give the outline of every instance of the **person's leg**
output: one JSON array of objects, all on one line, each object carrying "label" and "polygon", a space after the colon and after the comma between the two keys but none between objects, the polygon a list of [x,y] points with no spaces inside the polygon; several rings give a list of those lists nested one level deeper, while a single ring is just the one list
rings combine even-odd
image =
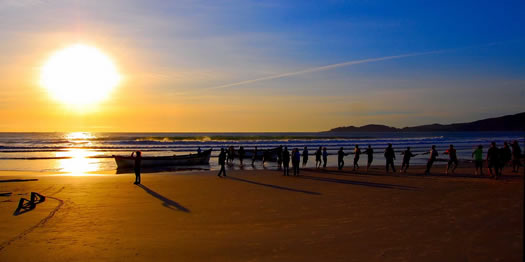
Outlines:
[{"label": "person's leg", "polygon": [[459,160],[455,159],[453,168],[452,169],[452,173],[454,174],[456,169],[458,165],[458,161]]},{"label": "person's leg", "polygon": [[394,167],[394,162],[392,159],[391,164],[391,166],[394,173],[396,172],[395,165]]},{"label": "person's leg", "polygon": [[430,160],[428,160],[427,163],[425,173],[426,174],[428,175],[430,173],[430,169],[432,165],[432,161]]}]

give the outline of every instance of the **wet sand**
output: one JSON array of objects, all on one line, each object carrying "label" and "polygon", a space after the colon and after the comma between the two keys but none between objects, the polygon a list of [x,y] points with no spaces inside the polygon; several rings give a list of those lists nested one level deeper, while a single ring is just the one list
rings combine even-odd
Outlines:
[{"label": "wet sand", "polygon": [[[436,167],[432,176],[422,176],[422,167],[412,168],[408,174],[385,174],[382,168],[374,167],[371,173],[315,169],[302,170],[299,177],[283,177],[281,172],[270,170],[230,171],[227,178],[219,178],[211,171],[172,174],[168,173],[143,174],[143,186],[133,186],[134,174],[91,176],[54,176],[40,173],[0,172],[0,193],[11,192],[11,196],[0,196],[0,261],[523,261],[523,175],[509,173],[499,180],[475,177],[471,168],[458,169],[456,175],[443,176],[443,167]],[[47,196],[47,200],[29,212],[13,215],[20,197],[28,197],[32,190]],[[8,181],[13,179],[39,179],[36,181]]]}]

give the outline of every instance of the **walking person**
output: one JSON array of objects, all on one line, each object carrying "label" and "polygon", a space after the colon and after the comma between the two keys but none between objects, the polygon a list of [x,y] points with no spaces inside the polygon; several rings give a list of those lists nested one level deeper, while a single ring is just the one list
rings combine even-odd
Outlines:
[{"label": "walking person", "polygon": [[367,167],[366,171],[368,172],[369,169],[373,160],[373,148],[372,150],[371,145],[368,145],[368,147],[364,152],[366,155],[367,153]]},{"label": "walking person", "polygon": [[224,148],[221,148],[220,155],[219,153],[218,159],[218,163],[220,166],[220,170],[218,174],[218,177],[221,177],[221,175],[225,177],[226,176],[226,172],[225,168],[226,160],[227,157]]},{"label": "walking person", "polygon": [[342,170],[344,166],[344,156],[346,156],[345,152],[343,151],[343,147],[340,147],[340,148],[337,154],[338,156],[338,170]]},{"label": "walking person", "polygon": [[[497,147],[495,142],[491,142],[491,146],[488,150],[486,159],[487,161],[487,167],[491,176],[492,177],[497,179],[499,175],[499,165],[500,167],[499,158],[499,150]],[[493,171],[494,168],[494,173]]]},{"label": "walking person", "polygon": [[385,150],[384,155],[386,159],[386,173],[389,173],[389,167],[391,167],[393,172],[395,173],[396,172],[394,164],[395,156],[395,152],[393,148],[392,149],[392,144],[389,143],[386,149]]},{"label": "walking person", "polygon": [[322,159],[321,161],[322,155],[322,148],[320,145],[319,147],[315,154],[316,162],[316,168],[320,168],[322,164]]},{"label": "walking person", "polygon": [[450,148],[443,153],[449,155],[449,159],[447,164],[445,174],[448,175],[449,169],[452,165],[454,165],[452,168],[452,174],[454,174],[456,167],[457,169],[458,164],[458,160],[457,156],[456,149],[455,150],[452,144],[448,147]]},{"label": "walking person", "polygon": [[431,150],[424,154],[430,154],[430,156],[427,162],[425,173],[425,175],[429,175],[430,174],[430,170],[433,164],[437,158],[438,154],[437,150],[435,148],[437,147],[434,145],[432,145]]},{"label": "walking person", "polygon": [[292,154],[292,159],[293,171],[293,175],[296,176],[299,174],[299,168],[301,157],[301,156],[300,152],[298,148],[295,148]]},{"label": "walking person", "polygon": [[307,165],[309,152],[308,151],[308,150],[306,145],[303,150],[302,156],[303,158],[302,164],[303,168]]},{"label": "walking person", "polygon": [[521,149],[519,145],[517,140],[514,140],[512,146],[512,162],[513,172],[518,172],[521,165]]},{"label": "walking person", "polygon": [[245,155],[245,151],[243,146],[242,145],[239,149],[238,153],[239,155],[240,165],[243,166],[243,160]]},{"label": "walking person", "polygon": [[286,146],[285,146],[283,151],[282,152],[282,162],[284,174],[284,176],[289,176],[289,168],[290,158],[290,154]]},{"label": "walking person", "polygon": [[323,168],[326,168],[327,164],[327,156],[328,158],[327,148],[325,147],[323,147],[322,158],[323,156]]},{"label": "walking person", "polygon": [[137,152],[132,152],[131,157],[135,158],[134,159],[134,170],[136,178],[134,184],[139,185],[137,184],[141,184],[141,159],[142,161],[141,151],[135,151]]},{"label": "walking person", "polygon": [[401,168],[400,172],[402,172],[406,173],[406,172],[408,169],[410,164],[410,160],[411,158],[416,156],[416,154],[413,154],[411,151],[411,147],[407,147],[407,149],[401,153],[403,155],[403,159]]},{"label": "walking person", "polygon": [[353,169],[352,171],[358,170],[359,168],[358,162],[360,157],[361,151],[362,150],[360,150],[358,145],[355,145],[354,154]]},{"label": "walking person", "polygon": [[258,153],[258,150],[257,146],[255,146],[252,158],[252,162],[251,164],[253,167]]},{"label": "walking person", "polygon": [[478,175],[483,176],[483,147],[482,145],[478,145],[478,147],[473,151],[472,156],[474,158],[475,168],[475,174]]},{"label": "walking person", "polygon": [[504,147],[500,149],[500,161],[501,159],[500,166],[500,173],[502,173],[505,166],[511,161],[512,157],[512,152],[507,142],[504,142]]}]

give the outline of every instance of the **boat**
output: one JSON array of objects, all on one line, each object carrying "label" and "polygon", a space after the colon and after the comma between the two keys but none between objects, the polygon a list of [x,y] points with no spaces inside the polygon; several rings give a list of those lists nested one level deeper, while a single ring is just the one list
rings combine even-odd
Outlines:
[{"label": "boat", "polygon": [[[165,156],[161,156],[141,157],[141,167],[162,167],[185,166],[204,165],[208,165],[210,158],[212,150],[211,149],[203,151],[200,153],[184,155]],[[123,156],[113,155],[114,158],[117,165],[117,169],[130,168],[134,168],[135,158],[130,156]]]}]

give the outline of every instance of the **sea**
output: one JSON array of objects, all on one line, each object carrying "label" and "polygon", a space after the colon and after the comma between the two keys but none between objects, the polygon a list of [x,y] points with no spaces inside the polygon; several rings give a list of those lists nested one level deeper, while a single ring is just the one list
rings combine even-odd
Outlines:
[{"label": "sea", "polygon": [[[472,160],[472,151],[479,145],[483,145],[485,153],[493,140],[500,147],[506,142],[518,140],[523,150],[525,141],[525,132],[409,132],[323,133],[157,133],[104,133],[74,132],[72,133],[0,133],[0,171],[26,171],[48,173],[80,175],[101,172],[105,174],[129,173],[133,170],[118,170],[112,155],[129,155],[134,151],[141,150],[144,156],[164,156],[196,153],[199,146],[202,150],[213,149],[210,165],[187,167],[164,167],[159,169],[143,170],[143,172],[160,172],[164,171],[185,172],[197,170],[218,170],[217,157],[220,149],[234,146],[237,150],[241,145],[246,149],[253,149],[256,145],[259,150],[287,146],[289,150],[297,147],[301,151],[306,146],[310,154],[307,167],[315,167],[315,150],[320,146],[327,147],[329,155],[328,166],[337,166],[337,158],[336,153],[342,146],[347,154],[353,151],[356,144],[363,150],[369,145],[374,149],[374,165],[385,165],[383,153],[388,143],[392,144],[397,156],[396,165],[400,164],[402,157],[400,153],[410,146],[413,153],[420,154],[428,151],[435,144],[440,155],[439,161],[446,162],[446,155],[441,154],[452,144],[456,147],[459,159],[463,164]],[[276,163],[256,161],[252,167],[251,160],[246,160],[243,166],[236,159],[231,169],[269,169],[276,168]],[[417,155],[410,163],[414,165],[426,163],[428,155]],[[346,166],[352,166],[353,154],[345,158]],[[359,164],[366,167],[367,156],[362,154]]]}]

